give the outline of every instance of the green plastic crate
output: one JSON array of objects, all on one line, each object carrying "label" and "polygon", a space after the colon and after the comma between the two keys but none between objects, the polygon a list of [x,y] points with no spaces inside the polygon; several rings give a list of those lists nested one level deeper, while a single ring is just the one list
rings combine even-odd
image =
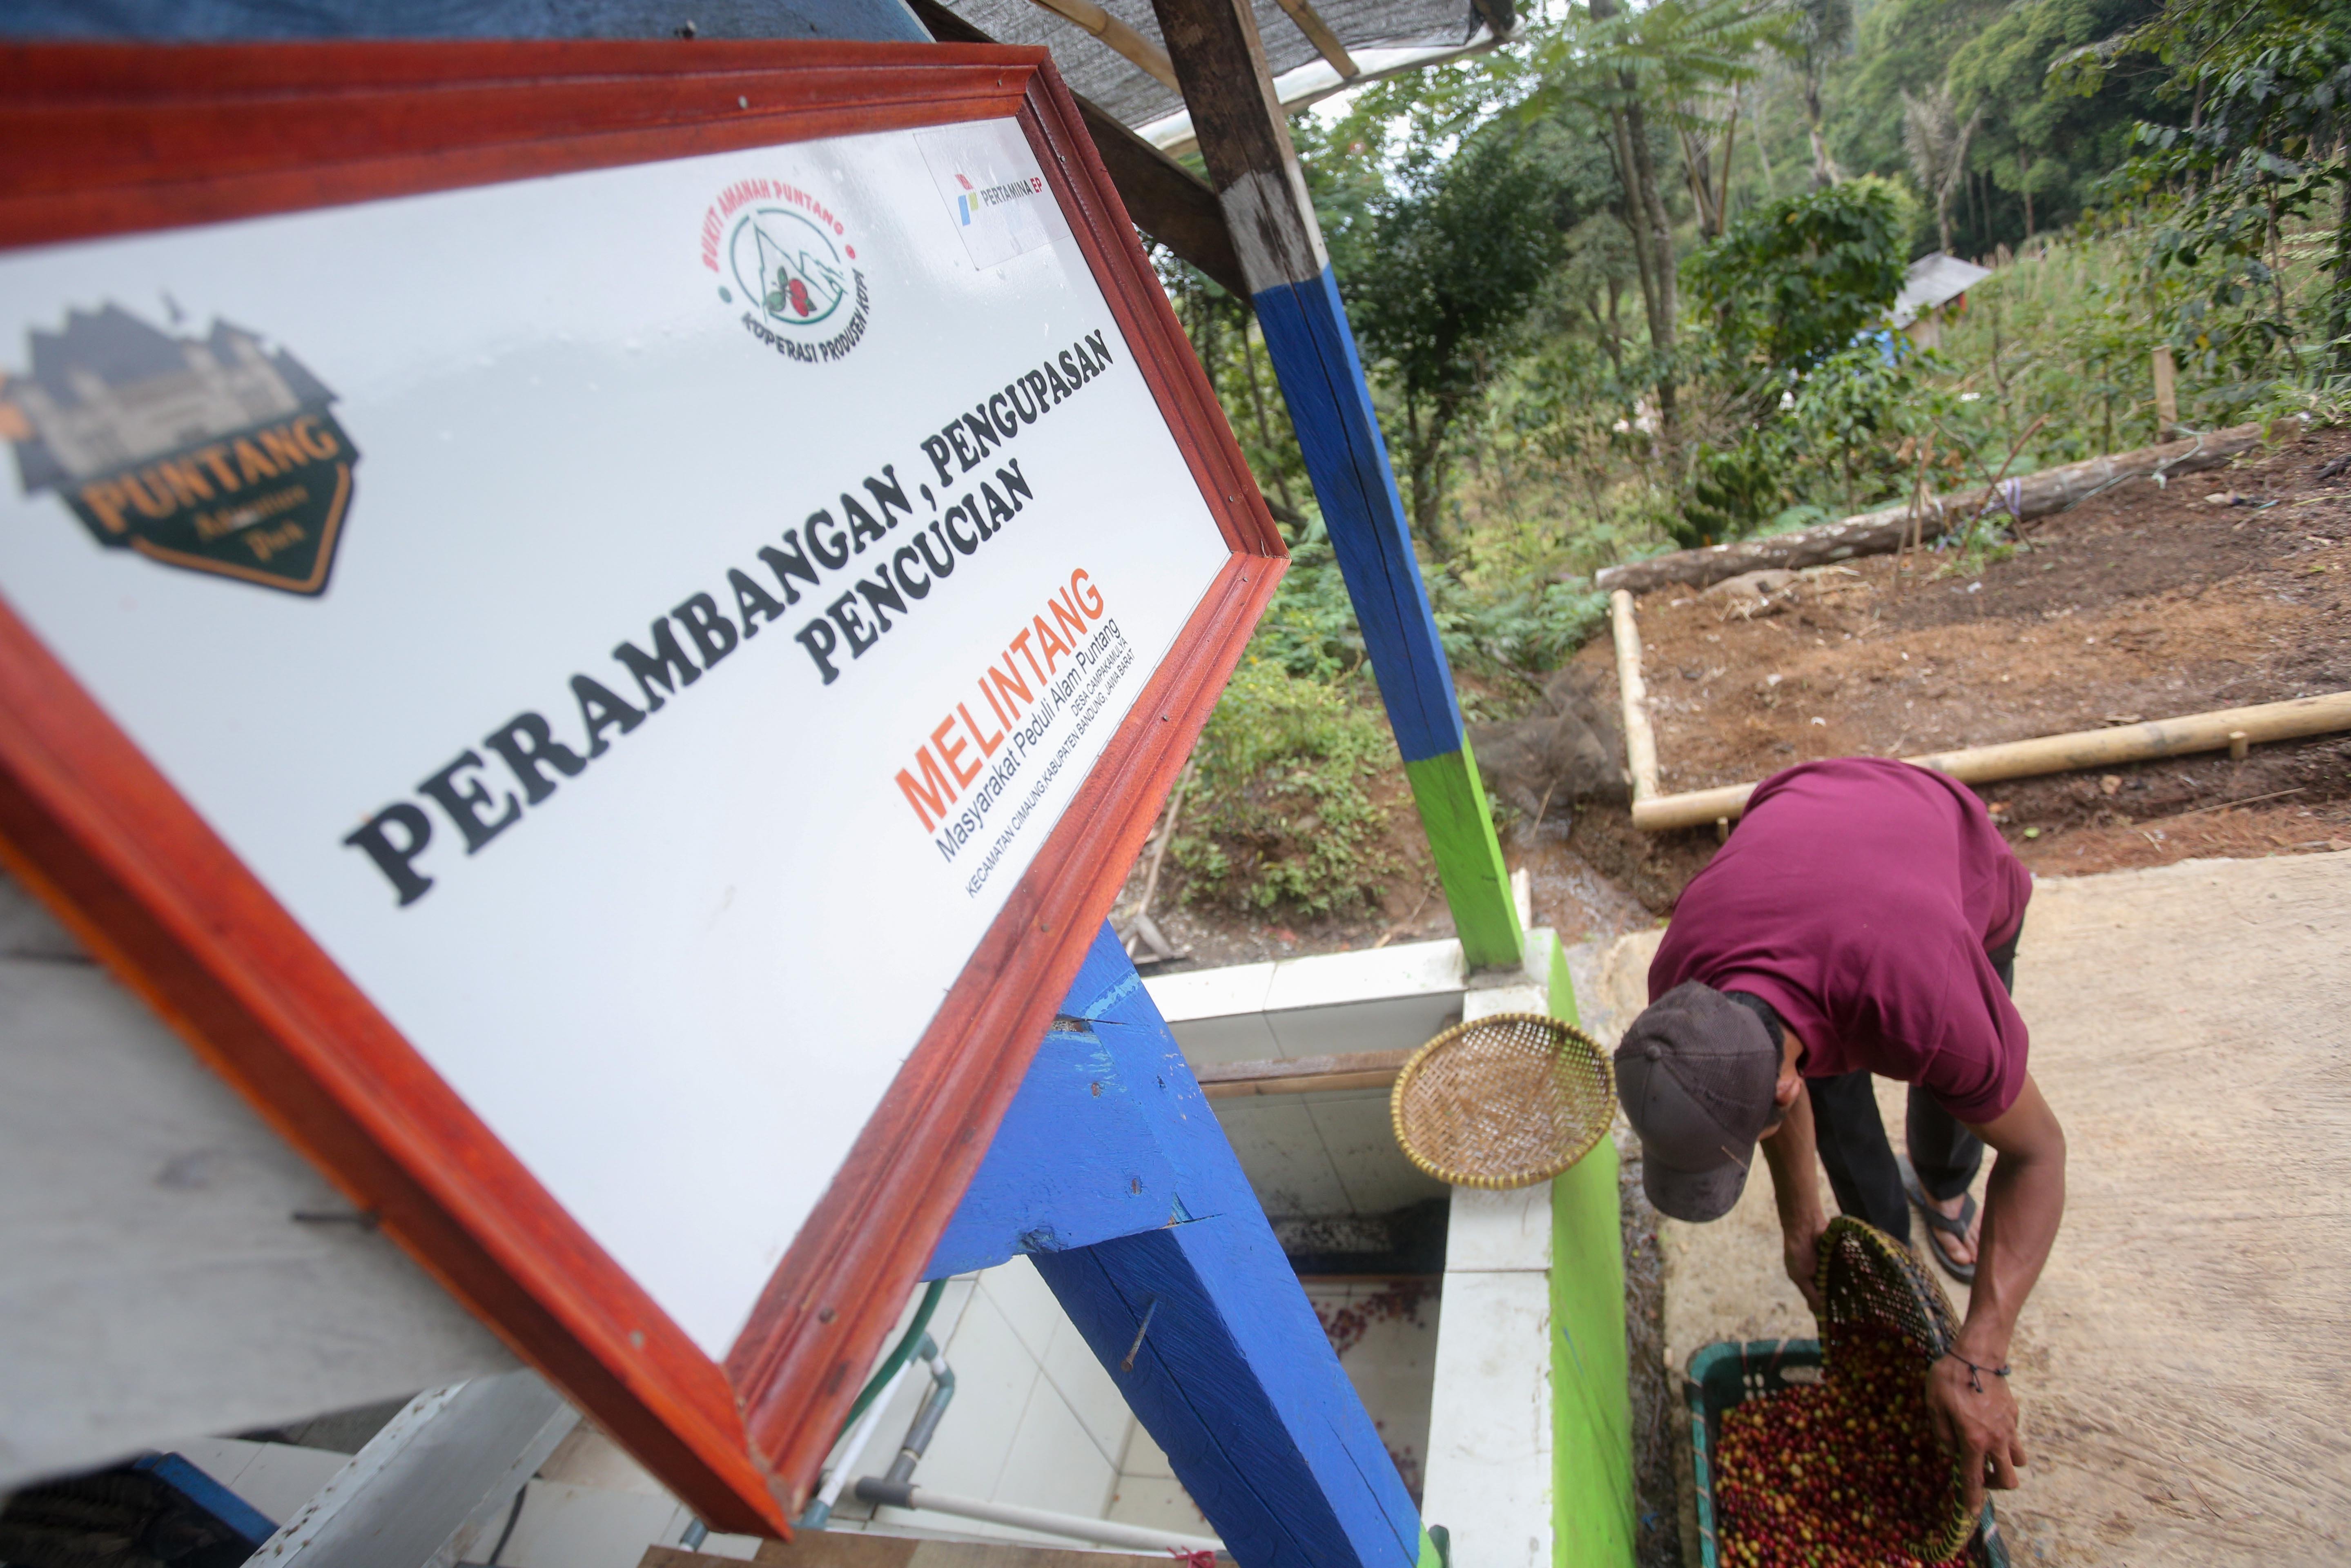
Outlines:
[{"label": "green plastic crate", "polygon": [[[1686,1393],[1690,1418],[1698,1521],[1702,1568],[1720,1568],[1716,1532],[1711,1457],[1721,1414],[1747,1398],[1774,1393],[1806,1380],[1788,1375],[1805,1368],[1816,1375],[1823,1361],[1817,1340],[1789,1339],[1712,1343],[1694,1352],[1688,1364]],[[2011,1568],[1988,1497],[1978,1534],[1970,1546],[1970,1559],[1982,1568]]]}]

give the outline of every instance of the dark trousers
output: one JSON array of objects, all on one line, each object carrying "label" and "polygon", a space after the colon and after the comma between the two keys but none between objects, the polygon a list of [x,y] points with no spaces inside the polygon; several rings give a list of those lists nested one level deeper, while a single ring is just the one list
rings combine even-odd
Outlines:
[{"label": "dark trousers", "polygon": [[[1910,1207],[1872,1088],[1872,1073],[1863,1071],[1805,1081],[1814,1121],[1816,1146],[1841,1212],[1863,1219],[1907,1242],[1911,1233]],[[1983,1144],[1928,1092],[1914,1085],[1907,1092],[1905,1132],[1908,1158],[1926,1193],[1945,1202],[1967,1191],[1982,1166]],[[2003,986],[2012,994],[2014,959],[2020,933],[1987,955]]]}]

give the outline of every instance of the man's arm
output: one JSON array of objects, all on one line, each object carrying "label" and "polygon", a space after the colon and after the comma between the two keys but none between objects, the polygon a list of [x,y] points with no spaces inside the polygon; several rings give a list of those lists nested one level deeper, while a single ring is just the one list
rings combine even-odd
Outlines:
[{"label": "man's arm", "polygon": [[1778,1129],[1761,1140],[1760,1146],[1771,1175],[1775,1202],[1782,1233],[1785,1267],[1816,1316],[1823,1308],[1817,1283],[1818,1244],[1827,1223],[1817,1180],[1813,1122],[1808,1096],[1800,1087]]},{"label": "man's arm", "polygon": [[1986,1124],[1969,1125],[1997,1155],[1987,1186],[1977,1269],[1967,1316],[1952,1353],[1935,1364],[1928,1375],[1927,1399],[1939,1437],[1958,1455],[1969,1511],[1980,1511],[1989,1460],[1994,1486],[2005,1490],[2016,1486],[2015,1469],[2028,1462],[2017,1431],[2017,1406],[2005,1377],[1992,1375],[1991,1369],[2006,1367],[2016,1317],[2042,1271],[2058,1230],[2064,1204],[2065,1141],[2062,1128],[2029,1073],[2010,1109]]}]

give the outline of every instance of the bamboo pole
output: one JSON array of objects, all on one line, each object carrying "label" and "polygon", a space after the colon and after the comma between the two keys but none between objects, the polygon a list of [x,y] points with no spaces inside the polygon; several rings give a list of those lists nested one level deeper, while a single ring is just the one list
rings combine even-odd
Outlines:
[{"label": "bamboo pole", "polygon": [[1170,90],[1182,94],[1169,55],[1121,19],[1091,0],[1034,0],[1040,7],[1053,12],[1086,30]]},{"label": "bamboo pole", "polygon": [[[2147,760],[2188,753],[2228,749],[2234,755],[2244,745],[2304,737],[2351,729],[2351,690],[2285,701],[1904,758],[1914,765],[1939,771],[1963,782],[1981,783]],[[1662,797],[1635,797],[1631,814],[1635,827],[1652,831],[1701,825],[1740,815],[1756,785],[1750,783]],[[1619,638],[1620,674],[1625,643]]]},{"label": "bamboo pole", "polygon": [[1314,9],[1309,0],[1276,0],[1322,57],[1345,80],[1352,81],[1363,73],[1335,33]]},{"label": "bamboo pole", "polygon": [[1655,737],[1647,712],[1640,642],[1632,594],[1622,589],[1611,593],[1612,624],[1619,680],[1628,770],[1635,813],[1658,792],[1658,767]]}]

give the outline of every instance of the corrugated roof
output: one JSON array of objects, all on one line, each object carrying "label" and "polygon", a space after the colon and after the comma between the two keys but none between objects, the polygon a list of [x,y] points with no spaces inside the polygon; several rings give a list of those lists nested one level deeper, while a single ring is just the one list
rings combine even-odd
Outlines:
[{"label": "corrugated roof", "polygon": [[1892,325],[1897,329],[1907,327],[1923,314],[1938,308],[1991,274],[1991,270],[1938,251],[1910,263],[1904,285],[1892,308]]}]

